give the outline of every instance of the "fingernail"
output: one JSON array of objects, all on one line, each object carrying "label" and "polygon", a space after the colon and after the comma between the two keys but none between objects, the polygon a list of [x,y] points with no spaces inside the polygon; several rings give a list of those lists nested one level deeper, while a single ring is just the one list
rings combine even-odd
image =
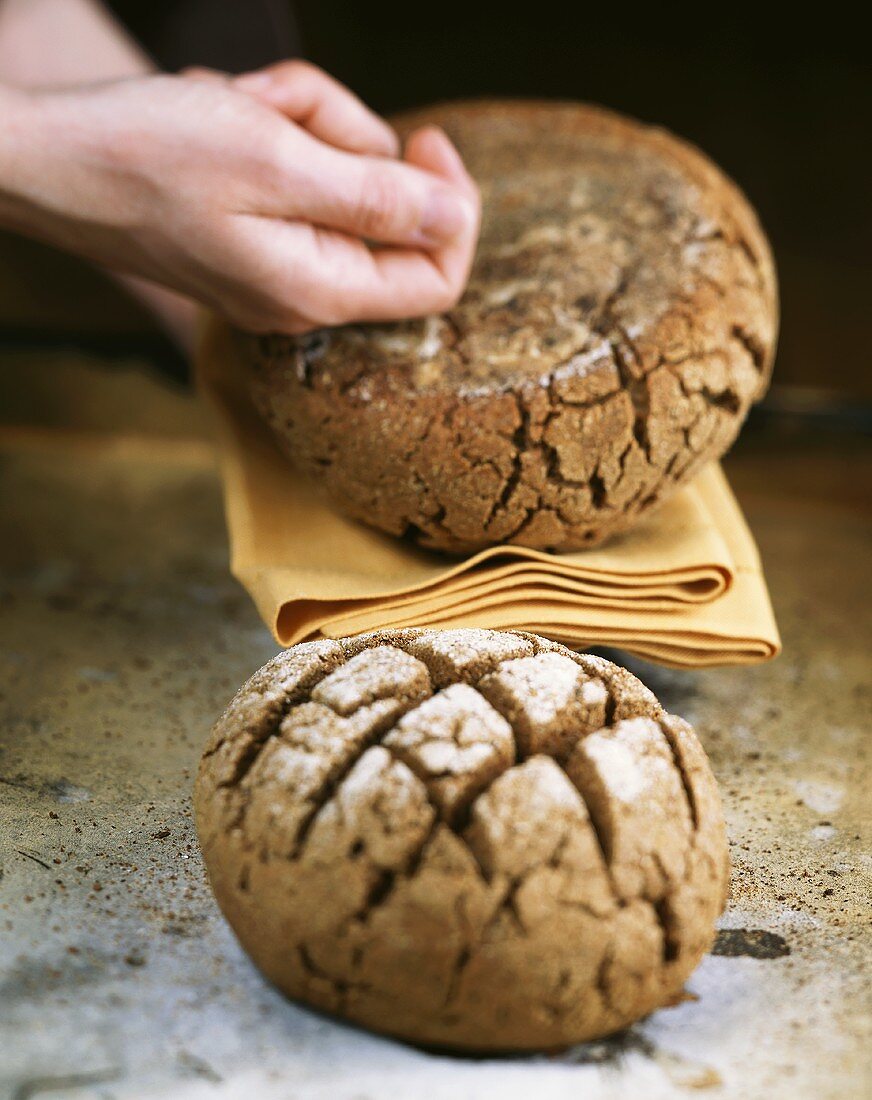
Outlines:
[{"label": "fingernail", "polygon": [[430,193],[421,218],[420,229],[422,234],[433,241],[442,242],[453,240],[469,225],[471,218],[470,204],[463,197],[446,188],[433,188]]},{"label": "fingernail", "polygon": [[273,76],[270,72],[258,71],[260,72],[245,73],[233,79],[237,87],[245,91],[257,92],[266,90],[273,82]]}]

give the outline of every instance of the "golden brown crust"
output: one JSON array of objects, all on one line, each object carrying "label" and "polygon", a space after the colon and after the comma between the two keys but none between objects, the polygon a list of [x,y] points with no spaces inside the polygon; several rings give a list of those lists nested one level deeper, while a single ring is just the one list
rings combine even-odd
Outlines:
[{"label": "golden brown crust", "polygon": [[610,1033],[673,999],[709,944],[725,898],[728,870],[724,826],[714,779],[691,727],[664,712],[650,692],[624,669],[517,632],[405,630],[299,645],[276,658],[246,684],[217,724],[201,763],[195,798],[199,835],[215,895],[237,936],[263,972],[290,996],[380,1031],[421,1043],[482,1050],[547,1048]]},{"label": "golden brown crust", "polygon": [[730,446],[750,406],[767,387],[776,337],[777,297],[772,257],[756,217],[739,190],[703,154],[668,133],[596,108],[573,104],[486,101],[429,108],[400,118],[402,132],[428,122],[445,127],[483,189],[484,217],[478,252],[467,293],[445,316],[388,325],[347,326],[298,338],[268,337],[250,341],[256,401],[293,461],[324,484],[335,503],[347,513],[393,534],[407,533],[423,545],[458,552],[504,542],[566,550],[594,544],[625,527]]}]

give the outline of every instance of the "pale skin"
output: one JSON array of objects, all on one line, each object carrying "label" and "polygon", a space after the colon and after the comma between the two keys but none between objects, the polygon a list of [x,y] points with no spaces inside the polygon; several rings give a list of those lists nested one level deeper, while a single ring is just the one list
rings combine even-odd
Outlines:
[{"label": "pale skin", "polygon": [[293,60],[237,77],[197,69],[175,77],[153,72],[149,60],[93,0],[0,0],[0,225],[76,253],[115,272],[157,312],[183,345],[191,347],[194,302],[207,306],[249,331],[299,334],[318,327],[354,321],[399,319],[444,311],[457,301],[467,280],[478,233],[480,209],[477,190],[446,134],[429,126],[410,135],[403,150],[393,130],[341,84],[310,64]]}]

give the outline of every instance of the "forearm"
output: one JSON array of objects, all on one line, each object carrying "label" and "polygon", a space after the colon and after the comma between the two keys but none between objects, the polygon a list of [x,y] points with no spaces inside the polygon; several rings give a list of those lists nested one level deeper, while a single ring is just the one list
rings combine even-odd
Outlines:
[{"label": "forearm", "polygon": [[141,75],[155,70],[154,64],[106,9],[96,0],[0,0],[0,83],[23,88],[54,88]]},{"label": "forearm", "polygon": [[[0,85],[0,228],[14,231],[101,261],[102,257],[91,249],[68,217],[57,218],[52,215],[51,196],[45,194],[40,182],[49,174],[57,181],[71,168],[71,158],[65,154],[69,127],[58,125],[46,117],[45,101],[41,104],[27,90]],[[154,314],[182,350],[190,355],[194,344],[196,307],[188,298],[152,282],[116,271],[109,272]]]},{"label": "forearm", "polygon": [[106,232],[117,232],[136,220],[137,212],[130,201],[126,201],[122,182],[126,168],[123,158],[123,128],[110,111],[93,109],[91,89],[79,92],[32,91],[0,85],[0,226],[103,263]]},{"label": "forearm", "polygon": [[400,159],[392,131],[341,85],[303,63],[289,63],[268,74],[269,97],[257,95],[230,79],[156,74],[54,90],[0,86],[0,224],[41,239],[112,269],[155,282],[225,313],[241,327],[257,331],[301,332],[327,324],[421,315],[444,310],[457,299],[467,277],[478,227],[478,192],[446,136],[427,128],[411,135]]},{"label": "forearm", "polygon": [[31,227],[33,198],[29,193],[31,189],[30,178],[34,172],[39,173],[39,165],[34,165],[30,150],[40,145],[32,115],[30,97],[18,89],[0,84],[0,228],[28,232]]},{"label": "forearm", "polygon": [[[98,125],[68,107],[62,88],[93,82],[125,67],[127,77],[149,64],[131,43],[129,50],[123,37],[113,38],[114,23],[92,0],[0,0],[0,226],[77,250],[77,239],[66,240],[65,221],[76,237],[73,213],[86,220],[98,196],[90,194],[86,176],[90,161],[99,154],[95,146],[107,137]],[[75,210],[75,197],[83,199],[81,211]],[[59,26],[50,24],[56,15]]]}]

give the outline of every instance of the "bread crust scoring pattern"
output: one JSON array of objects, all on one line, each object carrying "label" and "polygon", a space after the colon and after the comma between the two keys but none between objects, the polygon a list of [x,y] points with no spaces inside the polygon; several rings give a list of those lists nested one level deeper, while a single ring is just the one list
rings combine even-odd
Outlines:
[{"label": "bread crust scoring pattern", "polygon": [[216,897],[242,944],[265,974],[292,997],[378,1030],[421,1043],[485,1050],[546,1048],[609,1033],[674,998],[713,938],[714,921],[724,905],[728,874],[724,827],[716,786],[703,751],[688,724],[666,713],[636,677],[608,662],[520,632],[405,630],[299,645],[273,659],[243,687],[215,727],[200,768],[195,799],[200,840]]}]

